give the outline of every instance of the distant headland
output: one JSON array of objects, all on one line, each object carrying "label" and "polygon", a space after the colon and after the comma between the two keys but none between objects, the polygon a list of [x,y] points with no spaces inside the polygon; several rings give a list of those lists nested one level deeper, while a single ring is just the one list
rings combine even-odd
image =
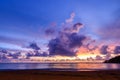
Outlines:
[{"label": "distant headland", "polygon": [[120,56],[117,56],[115,57],[105,61],[104,63],[120,63]]}]

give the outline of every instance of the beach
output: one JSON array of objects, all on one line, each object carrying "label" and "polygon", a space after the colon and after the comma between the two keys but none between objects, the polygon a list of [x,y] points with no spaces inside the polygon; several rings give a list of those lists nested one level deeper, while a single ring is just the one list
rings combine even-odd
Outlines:
[{"label": "beach", "polygon": [[120,70],[109,70],[93,71],[58,71],[42,70],[37,69],[35,70],[10,70],[0,71],[0,80],[120,80]]}]

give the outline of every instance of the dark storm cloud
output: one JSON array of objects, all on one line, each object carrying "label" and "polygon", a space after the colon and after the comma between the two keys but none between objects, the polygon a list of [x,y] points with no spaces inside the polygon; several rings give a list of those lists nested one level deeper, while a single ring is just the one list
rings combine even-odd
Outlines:
[{"label": "dark storm cloud", "polygon": [[75,24],[71,27],[69,27],[65,28],[67,27],[63,28],[60,32],[59,30],[58,36],[54,39],[50,40],[48,45],[49,49],[49,54],[52,55],[56,55],[69,56],[73,56],[77,55],[75,54],[77,50],[77,49],[81,47],[83,43],[82,41],[86,39],[86,36],[82,35],[79,35],[78,33],[80,29],[81,29],[83,25],[81,23],[77,23]]}]

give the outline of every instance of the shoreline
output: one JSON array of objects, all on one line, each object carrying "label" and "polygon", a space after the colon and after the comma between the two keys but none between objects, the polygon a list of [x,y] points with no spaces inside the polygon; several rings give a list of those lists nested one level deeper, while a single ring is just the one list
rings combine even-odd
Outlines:
[{"label": "shoreline", "polygon": [[42,70],[36,69],[38,70],[34,70],[30,69],[32,70],[12,70],[0,71],[0,79],[3,80],[45,80],[49,79],[50,80],[69,80],[67,79],[72,80],[120,80],[120,75],[119,77],[120,73],[120,70],[108,70],[92,71],[56,71]]}]

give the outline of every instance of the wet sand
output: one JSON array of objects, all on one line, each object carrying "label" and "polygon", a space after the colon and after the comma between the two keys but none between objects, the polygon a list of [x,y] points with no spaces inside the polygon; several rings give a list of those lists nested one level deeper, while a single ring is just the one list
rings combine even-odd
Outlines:
[{"label": "wet sand", "polygon": [[18,70],[10,71],[12,70],[9,70],[5,71],[0,71],[0,80],[120,80],[120,70],[110,70],[94,71],[56,71],[40,70]]}]

